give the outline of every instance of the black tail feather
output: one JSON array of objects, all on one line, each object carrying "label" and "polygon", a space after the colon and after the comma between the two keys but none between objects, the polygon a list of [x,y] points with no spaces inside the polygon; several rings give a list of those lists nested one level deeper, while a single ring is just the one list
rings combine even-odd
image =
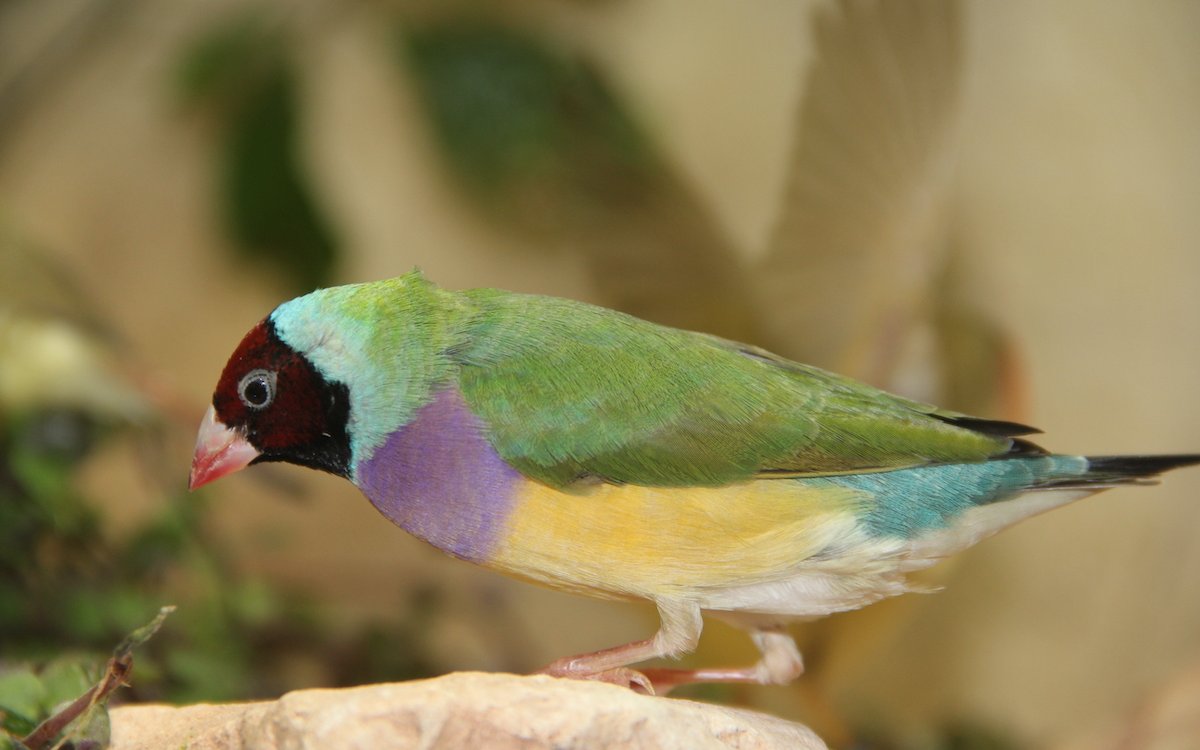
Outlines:
[{"label": "black tail feather", "polygon": [[1186,466],[1200,464],[1200,454],[1174,454],[1170,455],[1127,455],[1088,457],[1089,467],[1089,475],[1102,481],[1107,477],[1113,481],[1147,479],[1151,479],[1164,472]]},{"label": "black tail feather", "polygon": [[1040,429],[1016,422],[981,418],[962,415],[951,416],[938,414],[932,414],[936,418],[951,425],[994,437],[1014,437],[1042,433]]},{"label": "black tail feather", "polygon": [[1122,485],[1144,485],[1156,483],[1158,475],[1170,470],[1200,463],[1200,454],[1173,454],[1169,455],[1130,455],[1085,457],[1089,464],[1087,474],[1064,478],[1052,479],[1037,484],[1038,489],[1101,488]]}]

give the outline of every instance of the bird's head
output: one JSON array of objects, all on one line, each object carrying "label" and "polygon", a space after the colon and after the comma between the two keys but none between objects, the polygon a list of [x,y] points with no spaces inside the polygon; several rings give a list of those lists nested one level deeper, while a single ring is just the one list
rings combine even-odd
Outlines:
[{"label": "bird's head", "polygon": [[350,406],[348,390],[345,384],[327,379],[305,356],[281,340],[270,317],[257,324],[243,339],[224,368],[199,431],[188,485],[192,490],[256,462],[283,461],[322,470],[344,477],[349,476],[350,450],[347,427]]}]

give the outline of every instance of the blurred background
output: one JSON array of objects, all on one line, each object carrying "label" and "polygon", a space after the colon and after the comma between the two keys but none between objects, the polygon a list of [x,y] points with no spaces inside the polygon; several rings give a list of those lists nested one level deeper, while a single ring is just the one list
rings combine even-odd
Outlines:
[{"label": "blurred background", "polygon": [[[1047,447],[1084,454],[1200,451],[1195,384],[1200,373],[1200,5],[1182,1],[777,0],[693,3],[676,0],[555,0],[446,2],[7,0],[0,12],[0,660],[45,662],[68,653],[102,653],[167,602],[181,606],[137,663],[132,700],[196,701],[275,696],[288,689],[416,678],[458,669],[530,671],[557,657],[646,636],[656,624],[652,610],[549,592],[453,561],[387,524],[346,482],[291,467],[259,467],[191,496],[184,492],[195,429],[225,359],[245,331],[279,302],[317,286],[398,275],[416,266],[445,288],[489,286],[589,300],[660,322],[734,337],[950,408],[1042,426]],[[839,748],[1195,747],[1200,733],[1200,472],[1182,472],[1155,489],[1119,489],[1026,523],[931,571],[938,596],[910,596],[796,628],[810,672],[791,688],[697,688],[691,696],[754,707],[808,723]],[[695,663],[738,665],[756,656],[744,636],[710,622]]]}]

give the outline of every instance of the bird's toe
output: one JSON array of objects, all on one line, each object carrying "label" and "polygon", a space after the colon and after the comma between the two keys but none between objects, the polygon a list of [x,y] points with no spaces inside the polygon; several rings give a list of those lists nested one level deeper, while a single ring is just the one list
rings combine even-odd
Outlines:
[{"label": "bird's toe", "polygon": [[561,678],[580,680],[603,682],[624,687],[645,695],[655,695],[656,691],[652,682],[646,675],[639,671],[628,667],[621,667],[598,671],[584,671],[579,669],[572,664],[572,660],[559,660],[538,671],[539,673]]}]

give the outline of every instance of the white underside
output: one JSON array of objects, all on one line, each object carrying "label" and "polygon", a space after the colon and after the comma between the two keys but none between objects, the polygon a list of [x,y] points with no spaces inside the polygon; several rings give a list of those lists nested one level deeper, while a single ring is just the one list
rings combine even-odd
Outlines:
[{"label": "white underside", "polygon": [[872,538],[860,531],[835,553],[811,558],[776,579],[738,587],[703,592],[698,598],[699,608],[746,624],[783,621],[788,619],[817,617],[862,607],[884,598],[922,589],[907,580],[907,573],[925,568],[1019,521],[1072,502],[1105,488],[1095,488],[1033,491],[1016,498],[974,508],[963,513],[953,525],[933,531],[912,540]]}]

